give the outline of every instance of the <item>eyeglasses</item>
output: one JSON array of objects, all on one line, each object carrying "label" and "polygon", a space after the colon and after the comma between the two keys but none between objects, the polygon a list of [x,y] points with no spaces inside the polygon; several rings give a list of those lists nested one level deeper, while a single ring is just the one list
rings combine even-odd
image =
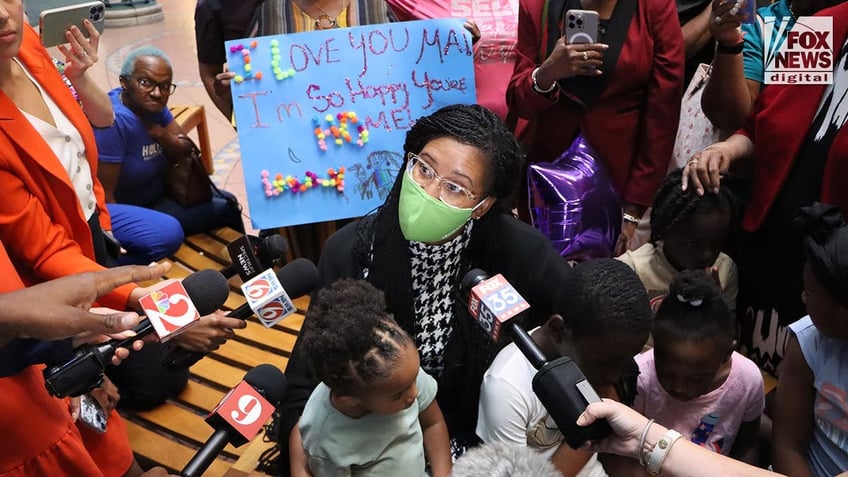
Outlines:
[{"label": "eyeglasses", "polygon": [[141,90],[148,93],[153,91],[154,88],[158,88],[161,94],[173,94],[178,86],[170,82],[164,82],[158,83],[148,78],[142,77],[134,77],[136,83]]},{"label": "eyeglasses", "polygon": [[437,174],[432,166],[419,156],[410,152],[408,155],[408,161],[406,169],[411,178],[421,187],[426,187],[435,181],[439,184],[439,198],[448,205],[457,208],[467,208],[468,201],[477,201],[479,197],[472,194],[465,188],[452,181],[443,178]]}]

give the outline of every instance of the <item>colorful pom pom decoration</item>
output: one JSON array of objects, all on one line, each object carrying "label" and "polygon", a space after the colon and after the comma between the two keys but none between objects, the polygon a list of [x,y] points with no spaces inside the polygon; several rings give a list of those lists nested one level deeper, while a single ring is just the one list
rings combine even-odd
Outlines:
[{"label": "colorful pom pom decoration", "polygon": [[337,169],[329,168],[326,173],[326,177],[321,177],[312,171],[307,171],[302,179],[299,179],[290,175],[283,176],[283,173],[276,173],[272,179],[268,170],[261,171],[261,181],[266,197],[270,198],[278,196],[286,192],[290,192],[293,194],[303,193],[309,190],[320,187],[325,188],[334,188],[338,194],[343,195],[345,186],[344,178],[345,174],[345,167],[342,166]]},{"label": "colorful pom pom decoration", "polygon": [[[342,147],[345,143],[354,144],[359,147],[364,147],[369,141],[369,131],[363,124],[359,124],[359,119],[354,111],[346,111],[334,115],[328,114],[322,119],[317,116],[313,117],[313,133],[316,138],[319,149],[324,152],[328,151],[327,142],[328,137],[338,147]],[[350,128],[355,128],[357,136],[355,141]]]}]

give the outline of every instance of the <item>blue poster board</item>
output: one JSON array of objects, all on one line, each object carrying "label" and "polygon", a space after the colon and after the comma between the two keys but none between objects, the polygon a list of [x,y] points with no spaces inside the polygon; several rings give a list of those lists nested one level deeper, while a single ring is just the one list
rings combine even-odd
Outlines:
[{"label": "blue poster board", "polygon": [[253,227],[261,229],[362,216],[383,203],[403,163],[402,148],[406,133],[418,118],[432,113],[444,105],[476,102],[471,37],[463,27],[463,20],[448,19],[397,23],[227,41],[228,68],[237,74],[232,90],[246,188]]}]

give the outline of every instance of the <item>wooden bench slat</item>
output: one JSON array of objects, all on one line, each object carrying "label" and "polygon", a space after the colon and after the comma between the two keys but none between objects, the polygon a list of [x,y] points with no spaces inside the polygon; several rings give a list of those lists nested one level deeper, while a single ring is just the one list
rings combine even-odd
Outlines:
[{"label": "wooden bench slat", "polygon": [[240,233],[228,227],[223,227],[206,233],[226,243],[232,242],[242,236]]},{"label": "wooden bench slat", "polygon": [[210,386],[193,380],[189,380],[186,386],[183,390],[175,399],[179,402],[203,410],[208,413],[218,404],[225,394],[224,392]]},{"label": "wooden bench slat", "polygon": [[178,261],[184,264],[193,270],[217,269],[221,269],[221,264],[210,258],[200,254],[186,245],[183,245],[173,256]]},{"label": "wooden bench slat", "polygon": [[[274,446],[275,442],[265,442],[264,437],[264,429],[251,442],[247,444],[245,449],[237,461],[233,465],[231,469],[249,474],[256,469],[260,457],[264,451]],[[258,475],[266,475],[260,473]]]},{"label": "wooden bench slat", "polygon": [[[196,443],[200,448],[213,433],[214,429],[204,421],[205,416],[189,411],[174,404],[167,402],[149,411],[136,412],[136,416],[156,425],[177,433],[183,437]],[[233,456],[240,456],[243,450],[228,444],[223,451]]]},{"label": "wooden bench slat", "polygon": [[203,251],[207,256],[220,261],[224,264],[229,264],[231,261],[227,248],[227,244],[207,235],[193,235],[186,238],[186,243],[190,244],[190,246]]},{"label": "wooden bench slat", "polygon": [[[151,431],[131,421],[126,421],[127,430],[134,452],[162,465],[178,471],[184,467],[196,453],[196,449],[187,446],[174,440]],[[217,457],[203,476],[207,477],[222,477],[232,465],[229,460]]]},{"label": "wooden bench slat", "polygon": [[241,381],[246,373],[245,369],[233,366],[214,359],[208,356],[195,363],[190,369],[192,375],[202,380],[216,385],[225,390],[229,390]]},{"label": "wooden bench slat", "polygon": [[296,340],[295,335],[279,329],[277,327],[267,328],[257,321],[251,320],[247,320],[247,328],[236,331],[238,341],[250,341],[246,344],[256,343],[270,348],[279,354],[281,353],[290,354]]},{"label": "wooden bench slat", "polygon": [[280,361],[287,358],[279,354],[272,353],[244,343],[234,340],[230,340],[217,350],[213,352],[213,354],[227,361],[238,363],[250,369],[260,364],[271,364],[280,368]]}]

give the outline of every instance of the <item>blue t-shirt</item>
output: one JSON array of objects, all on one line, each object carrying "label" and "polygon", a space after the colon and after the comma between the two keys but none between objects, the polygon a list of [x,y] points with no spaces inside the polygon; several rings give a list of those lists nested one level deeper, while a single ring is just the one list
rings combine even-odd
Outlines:
[{"label": "blue t-shirt", "polygon": [[[150,206],[163,196],[165,191],[164,170],[168,160],[158,142],[148,134],[142,120],[121,101],[122,87],[108,92],[116,115],[113,127],[94,130],[100,161],[121,164],[121,172],[114,192],[115,202],[141,206]],[[158,113],[149,116],[148,120],[164,128],[173,121],[173,116],[166,106]]]},{"label": "blue t-shirt", "polygon": [[814,325],[810,317],[807,316],[789,326],[797,338],[804,358],[814,376],[815,400],[813,411],[814,419],[814,430],[808,451],[808,458],[810,469],[816,477],[834,476],[848,469],[848,341],[835,339],[822,335]]},{"label": "blue t-shirt", "polygon": [[[766,62],[764,58],[764,44],[763,33],[764,17],[775,17],[774,28],[771,33],[774,40],[771,45],[775,53],[795,23],[795,19],[790,10],[787,0],[778,0],[772,4],[759,8],[757,12],[757,21],[753,23],[743,23],[741,27],[744,35],[743,61],[745,78],[764,84],[764,73]],[[789,21],[782,31],[777,27],[784,18]]]}]

